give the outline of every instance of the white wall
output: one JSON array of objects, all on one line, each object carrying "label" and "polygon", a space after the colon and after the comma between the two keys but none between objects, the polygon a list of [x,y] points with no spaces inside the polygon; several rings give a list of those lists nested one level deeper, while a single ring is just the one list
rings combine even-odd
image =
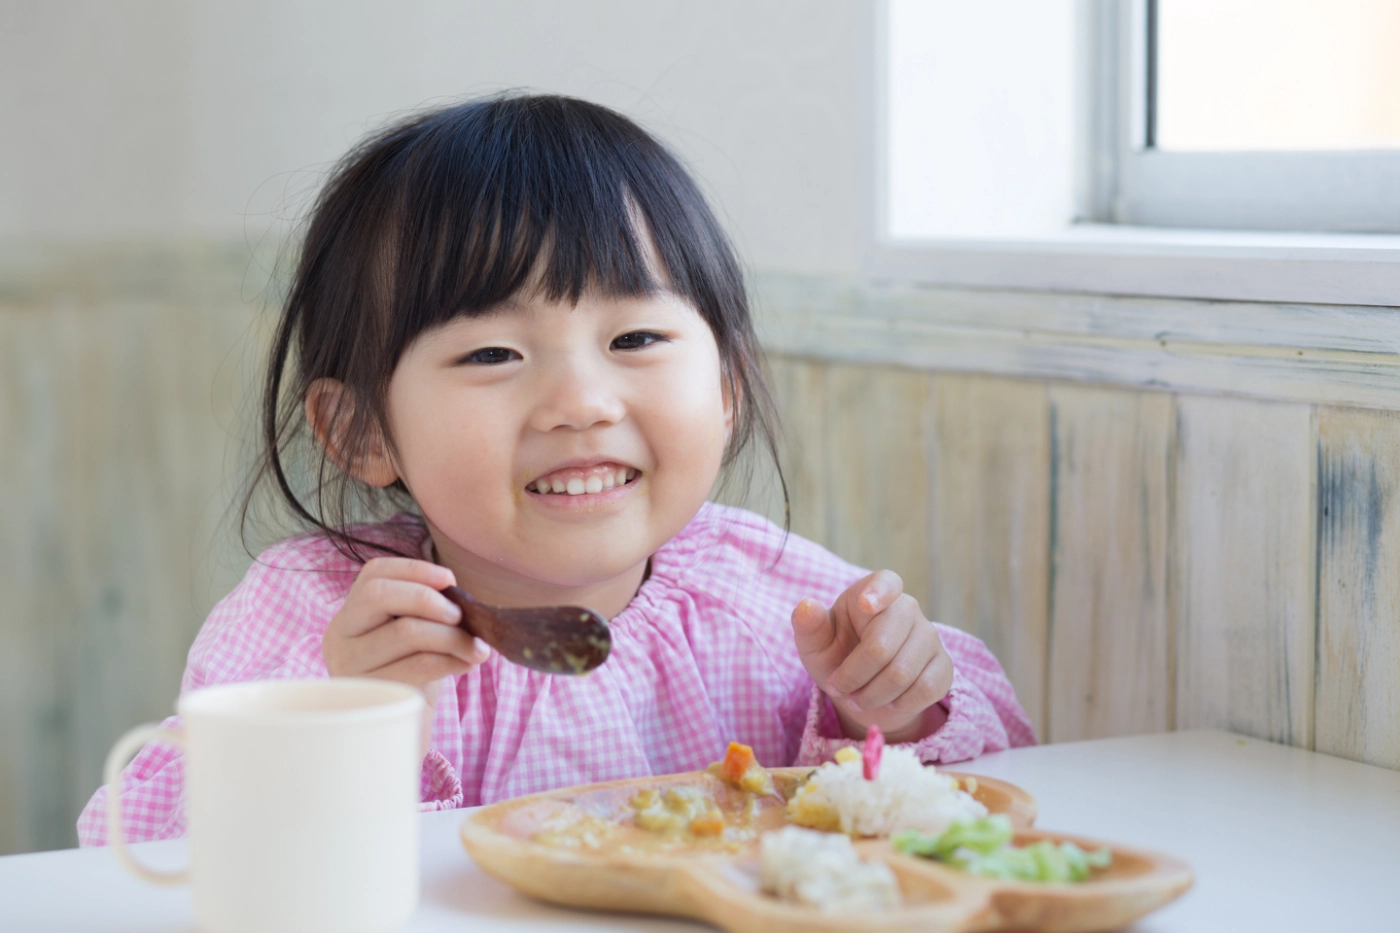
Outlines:
[{"label": "white wall", "polygon": [[860,172],[869,94],[869,3],[846,0],[690,0],[549,0],[398,3],[334,0],[136,0],[125,2],[19,0],[0,7],[0,240],[41,241],[262,237],[272,227],[271,212],[315,189],[319,175],[359,134],[404,111],[451,98],[522,86],[575,94],[621,109],[661,135],[691,165],[732,231],[747,264],[756,269],[849,274],[858,271],[864,240],[866,185]]}]

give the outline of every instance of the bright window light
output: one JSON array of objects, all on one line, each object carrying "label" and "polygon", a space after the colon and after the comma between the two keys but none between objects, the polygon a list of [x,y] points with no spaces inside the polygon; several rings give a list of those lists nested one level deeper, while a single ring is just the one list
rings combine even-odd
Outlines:
[{"label": "bright window light", "polygon": [[896,239],[1034,236],[1064,228],[1074,214],[1072,182],[1075,170],[1076,97],[1074,52],[1075,0],[1004,0],[994,3],[972,3],[956,0],[889,0],[884,32],[886,100],[884,235]]},{"label": "bright window light", "polygon": [[1275,151],[1400,149],[1400,3],[1395,0],[1157,0],[1157,83],[1155,147],[1179,151]]}]

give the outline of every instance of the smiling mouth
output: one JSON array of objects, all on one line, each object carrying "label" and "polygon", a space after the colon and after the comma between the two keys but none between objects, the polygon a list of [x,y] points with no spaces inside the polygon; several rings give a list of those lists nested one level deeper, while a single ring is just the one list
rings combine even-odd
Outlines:
[{"label": "smiling mouth", "polygon": [[528,483],[525,489],[538,494],[549,495],[576,496],[601,493],[636,481],[641,471],[617,464],[602,464],[586,468],[571,468],[554,471]]}]

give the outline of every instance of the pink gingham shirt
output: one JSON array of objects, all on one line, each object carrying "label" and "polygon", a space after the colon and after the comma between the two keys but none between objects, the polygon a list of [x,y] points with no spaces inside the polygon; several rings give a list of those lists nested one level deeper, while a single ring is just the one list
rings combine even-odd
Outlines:
[{"label": "pink gingham shirt", "polygon": [[[798,660],[790,625],[791,610],[805,597],[828,604],[866,572],[744,510],[707,504],[683,530],[653,556],[651,574],[630,604],[610,624],[613,650],[605,665],[586,678],[548,676],[513,665],[494,654],[479,668],[445,683],[437,701],[430,752],[422,765],[421,796],[423,810],[471,806],[575,784],[701,769],[721,757],[730,739],[752,746],[759,761],[769,765],[820,763],[845,744],[834,710]],[[329,676],[321,652],[321,635],[344,601],[360,566],[338,553],[324,537],[303,535],[282,542],[260,555],[241,584],[213,610],[191,648],[181,692],[224,682]],[[980,640],[957,629],[939,625],[939,634],[956,668],[945,726],[913,746],[925,762],[952,762],[1035,741],[1033,730],[998,662]],[[177,748],[152,742],[125,769],[120,782],[127,839],[142,840],[183,836],[182,763]],[[421,552],[428,536],[420,519],[402,516],[360,531],[409,553]],[[105,787],[96,792],[77,822],[81,845],[105,844]]]}]

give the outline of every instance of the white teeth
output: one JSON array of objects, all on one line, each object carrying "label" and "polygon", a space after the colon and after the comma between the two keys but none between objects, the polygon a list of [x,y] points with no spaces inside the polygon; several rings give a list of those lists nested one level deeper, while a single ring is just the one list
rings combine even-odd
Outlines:
[{"label": "white teeth", "polygon": [[586,478],[576,477],[565,480],[561,478],[547,479],[538,479],[527,485],[527,488],[540,494],[567,494],[573,496],[585,494],[595,494],[624,485],[639,475],[638,471],[628,468],[619,468],[615,470],[593,475]]}]

